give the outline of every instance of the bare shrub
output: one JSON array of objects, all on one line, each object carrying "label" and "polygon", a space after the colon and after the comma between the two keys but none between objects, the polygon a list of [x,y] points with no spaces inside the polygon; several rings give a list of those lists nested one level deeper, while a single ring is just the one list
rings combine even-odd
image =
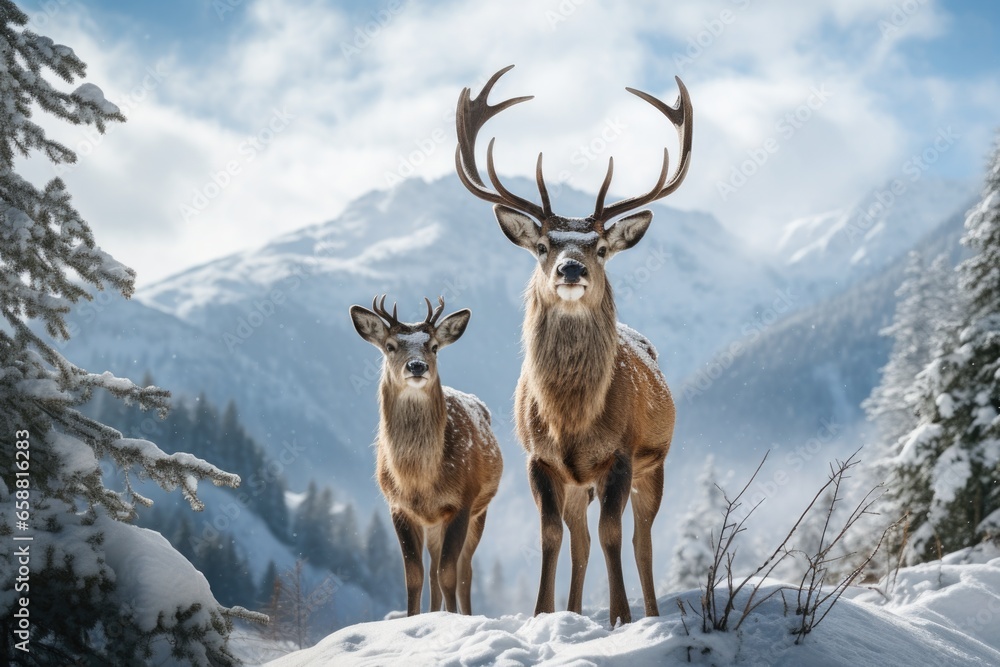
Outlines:
[{"label": "bare shrub", "polygon": [[[862,517],[877,514],[871,510],[881,495],[882,484],[872,488],[854,507],[842,522],[833,520],[835,511],[843,501],[842,489],[849,472],[859,464],[857,451],[845,460],[831,463],[829,477],[815,494],[784,537],[756,569],[744,576],[734,574],[734,563],[738,548],[737,539],[746,529],[746,524],[763,500],[751,507],[742,518],[736,519],[744,496],[767,460],[767,454],[738,494],[731,499],[720,486],[726,503],[721,528],[717,541],[713,532],[714,555],[706,575],[701,602],[702,632],[737,630],[751,613],[770,598],[788,591],[796,592],[795,612],[800,621],[792,630],[797,644],[823,620],[844,592],[857,578],[879,551],[887,534],[898,526],[899,522],[892,523],[882,532],[873,548],[846,573],[838,575],[831,572],[833,564],[855,555],[851,553],[839,554],[845,536]],[[785,559],[801,555],[805,561],[805,570],[797,586],[781,585],[765,593],[763,587],[766,580]],[[792,540],[814,508],[824,514],[818,544],[807,552],[791,548]],[[745,588],[748,594],[737,603]]]}]

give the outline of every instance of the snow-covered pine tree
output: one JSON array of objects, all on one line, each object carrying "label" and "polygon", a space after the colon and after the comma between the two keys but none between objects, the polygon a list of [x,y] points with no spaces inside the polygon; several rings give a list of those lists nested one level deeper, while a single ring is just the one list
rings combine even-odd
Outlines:
[{"label": "snow-covered pine tree", "polygon": [[1000,141],[999,137],[987,173],[982,199],[966,217],[963,242],[974,254],[958,266],[960,318],[948,337],[943,337],[941,348],[917,378],[919,423],[901,440],[902,446],[892,462],[897,477],[893,491],[902,507],[910,511],[910,540],[906,555],[909,562],[931,559],[1000,534],[1000,325]]},{"label": "snow-covered pine tree", "polygon": [[373,513],[366,532],[365,547],[365,560],[369,576],[368,588],[376,598],[396,608],[401,608],[405,603],[405,596],[401,595],[405,588],[402,574],[403,570],[399,550],[393,543],[381,517],[382,508],[377,508]]},{"label": "snow-covered pine tree", "polygon": [[[881,335],[892,337],[893,343],[889,359],[881,371],[881,380],[862,405],[875,427],[874,442],[866,447],[866,465],[860,470],[859,483],[854,485],[855,492],[867,490],[889,480],[885,493],[880,497],[878,514],[862,516],[860,529],[847,533],[843,542],[850,554],[842,564],[849,569],[856,559],[863,559],[871,548],[870,537],[881,533],[885,526],[898,519],[912,509],[913,500],[901,478],[897,457],[907,437],[920,422],[920,414],[928,414],[931,408],[922,397],[929,392],[926,375],[921,373],[930,361],[945,350],[953,347],[960,313],[957,277],[947,254],[938,255],[928,267],[921,253],[912,250],[908,258],[903,281],[895,293],[898,299],[892,323],[880,331]],[[893,533],[884,548],[894,555],[902,545],[902,534]],[[881,563],[869,566],[875,570]]]},{"label": "snow-covered pine tree", "polygon": [[[668,590],[675,592],[696,588],[703,584],[714,555],[713,532],[719,530],[721,518],[726,506],[724,495],[718,485],[713,455],[708,455],[693,491],[693,496],[680,526],[680,534],[671,559],[671,567],[667,582]],[[719,535],[715,534],[714,539],[718,539]]]},{"label": "snow-covered pine tree", "polygon": [[[16,173],[14,159],[40,153],[57,165],[76,161],[75,153],[49,138],[31,116],[40,109],[72,124],[90,125],[103,132],[108,122],[126,120],[96,85],[85,83],[69,93],[58,90],[45,79],[52,72],[69,85],[85,75],[85,65],[71,49],[24,29],[29,18],[9,0],[0,1],[0,363],[0,561],[0,662],[33,665],[72,664],[131,664],[148,659],[221,666],[237,662],[227,646],[231,615],[243,610],[226,610],[214,599],[206,581],[161,535],[130,524],[137,504],[150,504],[128,484],[129,475],[151,479],[167,490],[179,488],[195,510],[203,507],[197,495],[198,480],[207,479],[219,485],[237,485],[240,479],[188,454],[165,455],[152,441],[129,438],[76,410],[101,388],[118,398],[166,414],[170,394],[156,387],[141,387],[108,373],[92,374],[70,363],[49,342],[70,336],[64,317],[75,302],[91,298],[88,290],[112,288],[128,298],[133,292],[135,273],[98,248],[88,225],[73,208],[63,182],[56,177],[40,189]],[[125,488],[121,493],[104,486],[99,460],[111,461],[124,474]]]},{"label": "snow-covered pine tree", "polygon": [[877,426],[877,440],[892,447],[917,425],[916,404],[920,395],[915,391],[915,378],[946,344],[945,337],[955,328],[957,283],[946,255],[939,255],[928,268],[920,252],[911,250],[904,273],[904,280],[895,293],[898,299],[892,323],[880,331],[880,335],[892,337],[893,345],[888,362],[880,371],[881,381],[862,404],[869,419]]}]

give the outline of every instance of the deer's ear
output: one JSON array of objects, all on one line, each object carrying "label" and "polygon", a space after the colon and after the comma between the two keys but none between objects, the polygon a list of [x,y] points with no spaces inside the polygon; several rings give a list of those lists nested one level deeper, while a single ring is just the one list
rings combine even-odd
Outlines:
[{"label": "deer's ear", "polygon": [[388,328],[379,316],[362,306],[355,305],[350,308],[350,313],[354,326],[361,337],[370,343],[381,349],[388,334]]},{"label": "deer's ear", "polygon": [[532,218],[518,211],[496,203],[494,207],[494,212],[501,229],[510,241],[534,253],[534,251],[541,234],[541,228]]},{"label": "deer's ear", "polygon": [[652,220],[653,215],[651,211],[644,210],[618,220],[608,232],[607,240],[613,252],[619,252],[631,248],[639,242],[646,232]]},{"label": "deer's ear", "polygon": [[463,334],[467,326],[471,316],[471,311],[468,309],[463,309],[449,315],[440,322],[437,326],[435,335],[441,348],[458,340]]}]

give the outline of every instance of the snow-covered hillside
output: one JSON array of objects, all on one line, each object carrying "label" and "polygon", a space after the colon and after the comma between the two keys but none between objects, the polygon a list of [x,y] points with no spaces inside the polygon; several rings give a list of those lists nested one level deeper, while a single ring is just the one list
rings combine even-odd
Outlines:
[{"label": "snow-covered hillside", "polygon": [[[882,582],[871,588],[852,587],[820,624],[797,645],[792,630],[798,626],[793,588],[772,598],[751,614],[739,631],[703,633],[694,609],[700,609],[698,590],[659,599],[662,615],[609,629],[606,609],[594,610],[585,617],[564,611],[532,618],[523,614],[498,618],[466,617],[443,612],[355,625],[340,630],[313,647],[267,663],[268,667],[317,667],[324,664],[345,667],[405,665],[409,667],[459,665],[629,665],[633,667],[689,664],[818,667],[877,665],[889,667],[960,667],[1000,665],[1000,549],[986,545],[953,554],[940,561],[902,569],[893,582]],[[768,592],[780,584],[767,582],[763,591]],[[678,601],[685,603],[685,615],[678,609]],[[641,604],[632,610],[641,616]]]}]

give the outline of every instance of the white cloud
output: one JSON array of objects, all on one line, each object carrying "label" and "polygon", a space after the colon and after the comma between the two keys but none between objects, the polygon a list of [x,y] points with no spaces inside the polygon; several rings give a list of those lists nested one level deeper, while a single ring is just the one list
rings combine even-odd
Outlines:
[{"label": "white cloud", "polygon": [[[495,135],[500,172],[531,176],[538,150],[544,151],[547,178],[596,192],[611,154],[616,157],[615,193],[626,195],[648,189],[657,172],[663,144],[675,152],[674,134],[664,118],[622,89],[629,84],[673,102],[676,73],[688,83],[696,111],[693,167],[671,204],[712,211],[729,227],[752,238],[772,238],[778,225],[792,218],[851,203],[892,173],[936,121],[964,119],[970,136],[984,136],[983,123],[958,111],[970,102],[984,109],[1000,97],[996,84],[983,83],[964,93],[942,76],[913,75],[898,54],[905,41],[938,37],[948,24],[942,9],[927,2],[888,38],[880,34],[879,21],[891,15],[897,2],[846,0],[832,3],[680,2],[620,6],[587,1],[406,3],[379,16],[350,17],[330,2],[256,0],[227,15],[218,40],[197,52],[155,53],[105,32],[97,18],[63,11],[44,28],[55,40],[70,44],[90,64],[88,80],[100,84],[111,100],[130,100],[129,122],[108,135],[68,178],[75,200],[104,246],[138,269],[144,283],[214,257],[262,244],[278,233],[330,218],[355,197],[386,184],[386,174],[411,165],[417,177],[432,178],[453,173],[453,108],[461,86],[477,88],[499,66],[519,64],[498,86],[494,98],[535,93],[536,99],[492,120],[482,139]],[[780,146],[745,184],[723,202],[718,186],[772,138]],[[897,104],[890,91],[929,96],[929,106],[914,112]],[[611,123],[614,137],[593,161],[582,159],[581,147],[596,146]],[[185,219],[181,205],[193,206],[197,194],[214,195],[202,211]],[[810,113],[790,135],[782,119],[805,108]],[[233,162],[239,169],[217,193],[212,181]],[[149,91],[140,86],[159,62],[166,73]],[[291,117],[279,132],[268,132],[276,114]],[[830,90],[828,98],[808,109],[816,90]]]}]

